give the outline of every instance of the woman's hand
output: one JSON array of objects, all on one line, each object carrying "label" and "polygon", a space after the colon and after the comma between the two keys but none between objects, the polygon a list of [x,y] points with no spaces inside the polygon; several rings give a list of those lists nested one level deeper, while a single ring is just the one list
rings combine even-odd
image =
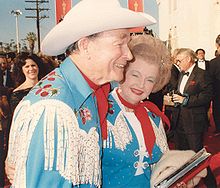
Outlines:
[{"label": "woman's hand", "polygon": [[7,159],[5,161],[5,171],[8,179],[11,184],[13,184],[15,172],[15,166],[13,164],[9,163]]}]

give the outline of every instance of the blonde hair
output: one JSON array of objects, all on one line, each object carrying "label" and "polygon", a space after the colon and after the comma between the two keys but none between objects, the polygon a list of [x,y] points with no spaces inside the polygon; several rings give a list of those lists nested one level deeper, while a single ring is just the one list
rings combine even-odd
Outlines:
[{"label": "blonde hair", "polygon": [[159,68],[159,73],[157,81],[157,83],[155,84],[152,92],[154,93],[162,89],[169,81],[171,73],[171,65],[172,67],[171,57],[169,52],[165,45],[160,39],[153,37],[152,36],[143,34],[144,35],[140,35],[132,36],[132,39],[129,44],[129,47],[134,57],[133,62],[137,58],[141,58],[141,59],[146,61],[147,62],[158,66]]}]

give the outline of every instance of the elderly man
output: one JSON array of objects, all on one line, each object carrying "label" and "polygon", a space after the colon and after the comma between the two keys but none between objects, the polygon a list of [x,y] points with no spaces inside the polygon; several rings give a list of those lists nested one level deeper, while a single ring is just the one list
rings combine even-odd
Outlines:
[{"label": "elderly man", "polygon": [[[61,64],[60,68],[56,69],[40,81],[17,107],[14,116],[10,135],[8,156],[7,161],[8,171],[11,165],[15,167],[15,174],[13,184],[16,187],[28,188],[39,187],[67,188],[72,187],[97,187],[101,185],[101,172],[102,140],[107,138],[107,130],[105,117],[107,113],[108,107],[107,97],[110,88],[108,82],[115,80],[119,81],[123,79],[123,72],[128,60],[132,60],[132,55],[127,45],[130,40],[129,28],[144,26],[154,23],[155,19],[148,15],[143,13],[137,13],[121,7],[117,0],[82,0],[74,7],[69,12],[62,21],[51,30],[42,43],[42,51],[47,55],[58,55],[63,53],[67,50],[71,52],[68,58]],[[9,171],[8,176],[12,178]]]},{"label": "elderly man", "polygon": [[[178,52],[176,57],[176,61],[181,71],[181,75],[178,81],[178,94],[173,94],[173,100],[177,105],[178,111],[174,111],[173,116],[177,117],[177,121],[176,128],[174,134],[174,140],[176,149],[181,150],[186,150],[190,149],[197,152],[204,147],[203,140],[204,133],[208,127],[207,108],[212,96],[212,88],[210,83],[207,78],[206,71],[198,67],[195,62],[196,56],[194,52],[190,49],[185,48],[181,48]],[[209,187],[216,187],[216,182],[214,177],[209,167],[208,170],[208,174],[205,180],[205,184]]]}]

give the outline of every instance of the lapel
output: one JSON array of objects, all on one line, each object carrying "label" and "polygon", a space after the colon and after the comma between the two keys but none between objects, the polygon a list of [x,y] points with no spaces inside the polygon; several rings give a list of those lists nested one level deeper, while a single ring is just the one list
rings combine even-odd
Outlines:
[{"label": "lapel", "polygon": [[195,78],[197,70],[197,64],[193,69],[191,74],[190,75],[184,88],[184,94],[186,92],[190,84],[194,79],[195,81],[194,77]]},{"label": "lapel", "polygon": [[180,71],[178,81],[177,90],[180,91],[180,84],[182,80],[183,76],[183,72],[182,74]]},{"label": "lapel", "polygon": [[6,86],[10,87],[11,85],[10,86],[11,82],[11,78],[10,71],[8,70],[5,71],[7,72],[6,75],[7,73],[6,80]]}]

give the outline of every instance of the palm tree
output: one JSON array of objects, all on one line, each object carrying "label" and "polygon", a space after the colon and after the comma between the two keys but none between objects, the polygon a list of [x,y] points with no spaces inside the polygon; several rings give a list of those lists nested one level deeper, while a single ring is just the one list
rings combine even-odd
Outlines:
[{"label": "palm tree", "polygon": [[3,50],[3,42],[0,42],[0,52],[4,51]]},{"label": "palm tree", "polygon": [[11,52],[11,48],[9,43],[5,43],[4,48],[4,50],[7,54],[10,50]]},{"label": "palm tree", "polygon": [[31,55],[32,54],[34,50],[35,42],[37,39],[36,34],[34,32],[30,32],[28,33],[27,34],[26,39],[28,42],[29,47],[30,51]]}]

